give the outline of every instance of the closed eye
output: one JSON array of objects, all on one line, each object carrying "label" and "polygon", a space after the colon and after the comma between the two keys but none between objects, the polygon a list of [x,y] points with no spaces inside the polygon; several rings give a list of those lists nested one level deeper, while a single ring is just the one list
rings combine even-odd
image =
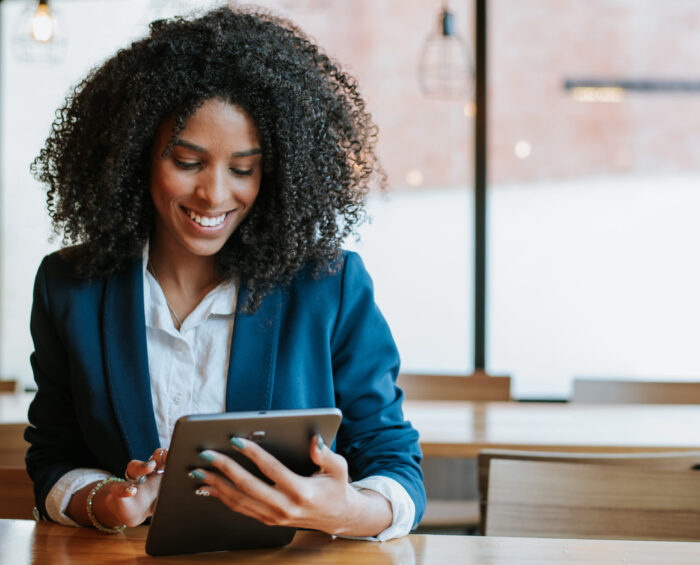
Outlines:
[{"label": "closed eye", "polygon": [[182,161],[177,159],[173,159],[177,167],[186,170],[193,169],[197,167],[200,163],[197,161]]},{"label": "closed eye", "polygon": [[253,169],[244,170],[232,168],[230,170],[235,174],[241,176],[248,176],[252,175],[254,171]]}]

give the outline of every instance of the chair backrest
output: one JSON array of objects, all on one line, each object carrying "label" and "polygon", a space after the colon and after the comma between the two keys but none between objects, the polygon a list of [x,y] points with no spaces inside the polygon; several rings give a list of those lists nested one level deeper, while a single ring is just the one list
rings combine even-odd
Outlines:
[{"label": "chair backrest", "polygon": [[[474,460],[436,457],[425,457],[421,464],[427,498],[426,511],[420,527],[456,527],[472,529],[479,525],[478,501],[476,494],[476,469]],[[510,401],[510,377],[492,377],[481,371],[476,371],[472,376],[460,375],[411,374],[407,373],[399,374],[397,384],[403,390],[405,398],[411,400],[506,401]]]},{"label": "chair backrest", "polygon": [[696,496],[700,489],[700,473],[693,471],[681,471],[630,466],[493,459],[491,463],[488,498],[489,506],[486,527],[486,535],[505,536],[567,538],[682,540],[700,540],[700,497]]},{"label": "chair backrest", "polygon": [[480,529],[482,534],[486,534],[486,526],[490,505],[489,493],[491,466],[495,460],[507,460],[580,464],[621,466],[681,471],[689,470],[700,463],[700,451],[667,452],[663,453],[629,453],[625,454],[607,453],[579,453],[545,452],[495,449],[483,449],[478,456],[478,486],[480,505]]},{"label": "chair backrest", "polygon": [[32,511],[35,504],[33,488],[33,484],[25,469],[21,468],[6,468],[2,467],[0,470],[0,519],[33,519]]},{"label": "chair backrest", "polygon": [[611,380],[580,378],[575,378],[573,384],[572,402],[585,403],[636,403],[659,404],[700,404],[700,382],[674,382],[627,380]]},{"label": "chair backrest", "polygon": [[471,376],[459,375],[412,374],[408,373],[399,374],[397,381],[398,386],[404,391],[405,398],[411,400],[448,400],[471,401],[510,401],[510,377],[504,376],[488,376],[483,373],[478,372]]}]

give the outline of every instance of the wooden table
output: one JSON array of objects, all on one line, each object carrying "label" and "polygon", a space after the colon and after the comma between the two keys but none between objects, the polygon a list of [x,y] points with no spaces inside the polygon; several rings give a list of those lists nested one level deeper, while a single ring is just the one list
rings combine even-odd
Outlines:
[{"label": "wooden table", "polygon": [[146,555],[144,549],[147,527],[130,529],[121,534],[109,536],[87,528],[70,528],[54,524],[17,520],[0,520],[0,555],[3,563],[14,565],[44,564],[111,565],[166,563],[171,564],[207,563],[268,564],[282,565],[291,564],[307,565],[322,564],[363,565],[388,564],[419,565],[465,563],[472,565],[566,564],[609,565],[627,563],[638,565],[696,565],[700,560],[700,544],[683,542],[665,542],[503,538],[491,537],[414,535],[382,543],[335,539],[321,533],[299,532],[291,544],[279,549],[242,551],[153,558]]},{"label": "wooden table", "polygon": [[405,416],[419,430],[421,445],[425,456],[475,458],[481,449],[490,448],[549,451],[626,453],[700,450],[700,405],[635,405],[497,402],[407,401],[404,405]]}]

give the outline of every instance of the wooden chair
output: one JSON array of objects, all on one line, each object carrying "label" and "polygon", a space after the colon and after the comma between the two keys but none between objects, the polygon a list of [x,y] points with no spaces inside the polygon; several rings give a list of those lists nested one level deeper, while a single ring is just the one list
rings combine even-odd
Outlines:
[{"label": "wooden chair", "polygon": [[491,459],[486,530],[487,535],[529,537],[568,538],[681,540],[700,540],[700,497],[696,496],[700,489],[700,473],[688,470],[682,471],[624,465],[589,464],[497,459]]},{"label": "wooden chair", "polygon": [[486,532],[486,526],[489,501],[489,488],[490,466],[493,460],[510,460],[544,462],[569,463],[602,465],[633,466],[646,468],[682,471],[689,470],[700,464],[700,451],[637,453],[614,454],[608,453],[578,453],[546,452],[494,449],[485,449],[480,452],[478,458],[478,486],[480,506],[480,531],[483,536]]},{"label": "wooden chair", "polygon": [[33,488],[33,484],[24,468],[12,468],[0,467],[0,518],[5,519],[33,519],[32,511],[35,504]]},{"label": "wooden chair", "polygon": [[573,384],[572,402],[583,403],[635,403],[658,404],[700,404],[700,382],[673,382],[629,380],[609,380],[586,378],[575,378]]},{"label": "wooden chair", "polygon": [[511,399],[510,394],[511,379],[507,376],[489,376],[482,372],[476,372],[471,376],[420,374],[411,374],[407,373],[399,374],[397,381],[398,386],[403,390],[405,399],[410,400],[445,400],[468,401],[507,401]]},{"label": "wooden chair", "polygon": [[[452,530],[465,531],[476,528],[479,523],[479,504],[475,478],[477,473],[475,460],[438,457],[424,459],[422,466],[426,491],[428,499],[424,516],[421,522],[421,531]],[[501,376],[492,377],[480,370],[469,376],[416,374],[400,374],[397,381],[407,400],[510,401],[510,377]]]}]

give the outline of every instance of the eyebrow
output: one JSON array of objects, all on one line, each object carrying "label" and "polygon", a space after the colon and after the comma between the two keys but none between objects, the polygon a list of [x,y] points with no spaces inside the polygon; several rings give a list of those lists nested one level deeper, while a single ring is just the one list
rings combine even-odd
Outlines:
[{"label": "eyebrow", "polygon": [[[175,146],[179,146],[201,153],[207,154],[208,150],[204,148],[192,143],[181,139],[177,139],[174,144]],[[255,155],[262,154],[262,148],[253,148],[247,150],[235,152],[230,156],[235,157],[246,157]]]}]

